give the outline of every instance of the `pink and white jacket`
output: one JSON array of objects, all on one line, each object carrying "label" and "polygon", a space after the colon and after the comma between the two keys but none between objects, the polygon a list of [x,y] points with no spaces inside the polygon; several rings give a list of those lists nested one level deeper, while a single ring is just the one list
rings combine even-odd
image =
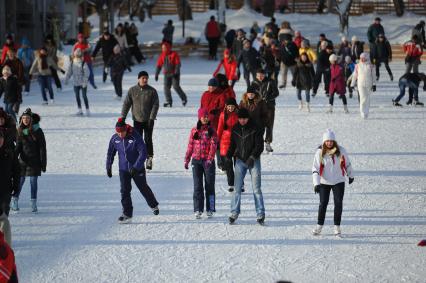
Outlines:
[{"label": "pink and white jacket", "polygon": [[218,140],[216,132],[213,128],[207,125],[199,125],[196,127],[192,128],[189,138],[187,149],[185,156],[185,162],[188,163],[191,159],[199,160],[212,161],[214,160],[217,147]]}]

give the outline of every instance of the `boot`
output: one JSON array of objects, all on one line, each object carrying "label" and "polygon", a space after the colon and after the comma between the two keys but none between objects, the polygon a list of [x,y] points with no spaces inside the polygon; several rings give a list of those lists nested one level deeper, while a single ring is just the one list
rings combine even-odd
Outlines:
[{"label": "boot", "polygon": [[35,199],[31,199],[31,204],[32,212],[35,213],[38,211],[36,202],[38,201]]},{"label": "boot", "polygon": [[14,211],[19,211],[18,200],[20,199],[17,197],[12,197],[11,202],[11,210]]},{"label": "boot", "polygon": [[153,164],[153,157],[152,156],[148,157],[148,158],[146,162],[146,169],[148,170],[152,170]]},{"label": "boot", "polygon": [[163,106],[166,107],[170,107],[171,108],[172,107],[172,103],[164,103]]},{"label": "boot", "polygon": [[344,111],[347,115],[349,113],[347,105],[344,105]]},{"label": "boot", "polygon": [[266,151],[269,153],[273,152],[273,150],[270,144],[270,143],[267,142],[265,146]]},{"label": "boot", "polygon": [[132,217],[127,216],[123,214],[118,218],[118,223],[121,224],[126,224],[131,223],[132,219]]},{"label": "boot", "polygon": [[196,219],[201,219],[202,215],[202,212],[196,211],[194,214]]},{"label": "boot", "polygon": [[310,112],[311,112],[310,109],[310,103],[308,101],[307,106],[307,111]]},{"label": "boot", "polygon": [[314,230],[313,228],[312,234],[316,236],[316,235],[320,235],[320,234],[322,230],[323,225],[317,225],[317,226]]},{"label": "boot", "polygon": [[332,113],[333,111],[333,105],[329,105],[329,109],[325,112],[328,113]]},{"label": "boot", "polygon": [[392,100],[393,104],[393,106],[399,107],[403,107],[402,106],[398,101]]},{"label": "boot", "polygon": [[336,236],[340,236],[341,234],[341,229],[339,225],[335,225],[334,228],[334,235]]},{"label": "boot", "polygon": [[302,110],[303,108],[303,101],[300,101],[299,104],[299,110]]},{"label": "boot", "polygon": [[422,102],[416,101],[414,102],[414,106],[418,106],[423,107],[424,105]]}]

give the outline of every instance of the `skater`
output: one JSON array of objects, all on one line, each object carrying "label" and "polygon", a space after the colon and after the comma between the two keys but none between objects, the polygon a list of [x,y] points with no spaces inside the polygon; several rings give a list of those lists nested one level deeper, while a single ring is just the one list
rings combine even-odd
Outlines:
[{"label": "skater", "polygon": [[104,31],[103,35],[101,36],[96,44],[95,48],[92,54],[92,61],[94,61],[99,49],[102,49],[102,59],[104,64],[103,69],[103,81],[105,84],[109,70],[108,62],[111,56],[112,58],[113,54],[113,51],[114,47],[118,44],[117,40],[107,31]]},{"label": "skater", "polygon": [[[57,56],[57,46],[55,40],[54,41],[52,34],[51,36],[50,34],[46,36],[44,43],[44,47],[47,52],[47,57],[49,58],[57,65],[59,60]],[[56,68],[52,65],[49,66],[51,72],[51,76],[53,79],[55,84],[58,91],[62,91],[62,87],[61,82],[57,73],[57,68]]]},{"label": "skater", "polygon": [[19,211],[18,200],[27,175],[30,179],[31,195],[31,204],[32,212],[35,213],[38,211],[37,204],[38,178],[41,174],[46,172],[47,161],[46,154],[46,143],[43,131],[40,127],[40,116],[37,114],[32,112],[30,108],[27,108],[20,117],[19,121],[18,134],[16,148],[16,152],[18,156],[21,169],[20,187],[12,194],[11,209],[15,211]]},{"label": "skater", "polygon": [[4,63],[6,59],[7,54],[9,49],[13,49],[16,50],[18,49],[18,45],[14,42],[13,36],[11,34],[7,34],[6,37],[6,41],[1,50],[2,50],[0,61],[0,68]]},{"label": "skater", "polygon": [[223,66],[225,73],[226,76],[228,80],[228,84],[232,86],[233,87],[235,83],[238,79],[237,72],[237,62],[236,58],[231,52],[229,49],[225,49],[223,53],[223,58],[214,72],[212,76],[216,76],[220,71],[222,67]]},{"label": "skater", "polygon": [[301,56],[305,52],[307,56],[311,64],[316,64],[317,60],[317,55],[315,51],[310,47],[309,42],[309,41],[305,39],[301,42],[301,46],[299,49],[299,56]]},{"label": "skater", "polygon": [[[235,56],[235,58],[239,58],[239,57],[241,54],[243,47],[243,42],[247,39],[245,35],[245,31],[242,29],[238,29],[236,33],[236,35],[233,40],[232,47],[230,50],[232,52],[229,52]],[[229,49],[228,47],[227,49]]]},{"label": "skater", "polygon": [[236,102],[235,98],[228,98],[225,103],[225,107],[219,118],[219,123],[217,131],[217,134],[220,146],[220,157],[222,160],[223,168],[227,175],[228,189],[229,193],[234,191],[234,181],[235,179],[233,167],[233,160],[226,160],[226,155],[229,148],[232,130],[235,125],[238,121],[238,114],[237,116],[238,109],[238,105]]},{"label": "skater", "polygon": [[373,53],[374,55],[373,59],[375,63],[376,69],[376,81],[378,81],[380,76],[380,69],[381,63],[383,63],[389,75],[391,81],[393,81],[393,75],[388,63],[392,61],[392,51],[391,46],[389,42],[386,37],[382,34],[379,34],[377,39],[376,40],[375,45],[375,49]]},{"label": "skater", "polygon": [[24,71],[24,88],[23,92],[25,96],[29,95],[30,88],[31,82],[29,71],[31,67],[34,60],[34,50],[30,47],[30,43],[28,39],[24,37],[21,43],[22,43],[21,48],[18,49],[18,55],[17,55],[19,59],[23,63]]},{"label": "skater", "polygon": [[273,80],[266,78],[265,74],[262,68],[256,71],[256,80],[252,82],[252,86],[262,99],[265,103],[266,107],[266,115],[265,126],[266,130],[265,141],[265,148],[268,153],[274,152],[271,146],[273,139],[273,131],[275,116],[275,111],[276,99],[279,95],[279,91],[277,87],[277,83]]},{"label": "skater", "polygon": [[337,57],[335,54],[331,54],[329,59],[330,63],[330,80],[331,80],[329,88],[329,109],[326,113],[332,113],[333,111],[334,94],[337,93],[342,100],[344,108],[345,113],[349,113],[347,106],[347,100],[345,95],[346,91],[346,85],[342,67],[337,64]]},{"label": "skater", "polygon": [[88,66],[82,57],[83,57],[83,53],[81,49],[76,49],[74,52],[73,57],[66,73],[65,84],[67,85],[70,78],[73,77],[73,86],[78,108],[76,115],[81,116],[83,115],[82,107],[81,106],[80,91],[81,91],[83,98],[84,103],[87,116],[90,116],[89,104],[87,96],[87,85],[89,81],[90,76],[90,72]]},{"label": "skater", "polygon": [[94,80],[93,65],[92,58],[90,55],[90,51],[91,47],[90,45],[84,37],[83,33],[79,33],[77,37],[77,42],[73,47],[72,51],[74,54],[75,50],[80,49],[82,54],[82,58],[89,71],[89,82],[91,86],[95,89],[97,89],[97,87]]},{"label": "skater", "polygon": [[171,46],[173,43],[173,39],[174,29],[173,22],[170,18],[165,25],[162,31],[163,37],[162,42],[166,42],[170,44]]},{"label": "skater", "polygon": [[[191,166],[193,174],[194,188],[193,200],[194,202],[194,211],[196,219],[200,219],[204,211],[204,200],[206,204],[206,214],[208,218],[212,217],[215,211],[215,165],[214,158],[218,142],[216,132],[210,125],[209,120],[209,111],[205,108],[200,108],[198,111],[198,121],[196,127],[192,128],[190,135],[184,162],[184,166],[187,171],[189,168],[189,164],[192,158]],[[204,181],[204,189],[203,186],[203,179]]]},{"label": "skater", "polygon": [[286,38],[282,41],[280,49],[280,56],[281,60],[280,64],[282,81],[281,85],[279,87],[280,89],[284,89],[286,87],[287,83],[287,77],[288,71],[289,69],[293,77],[296,66],[296,61],[298,60],[299,56],[299,52],[297,47],[291,40],[291,38]]},{"label": "skater", "polygon": [[[425,105],[418,100],[418,89],[422,80],[423,82],[423,90],[426,91],[426,75],[423,73],[406,73],[399,79],[399,83],[400,93],[398,97],[392,101],[394,106],[399,107],[403,107],[399,102],[405,94],[405,88],[408,87],[409,89],[409,99],[406,104],[409,105],[419,106],[423,107]],[[414,97],[414,102],[412,101]]]},{"label": "skater", "polygon": [[132,109],[132,116],[135,130],[143,137],[147,148],[148,157],[146,161],[146,170],[152,170],[153,164],[153,158],[154,154],[152,137],[154,125],[157,115],[159,107],[159,98],[156,90],[148,84],[149,75],[145,70],[138,73],[138,84],[130,88],[123,104],[121,114],[124,121],[130,109]]},{"label": "skater", "polygon": [[113,82],[115,93],[115,97],[117,100],[121,100],[122,94],[122,82],[124,73],[126,69],[130,72],[131,70],[127,60],[126,60],[125,56],[121,51],[120,45],[116,45],[113,50],[113,54],[109,59],[108,63],[107,64],[110,68],[111,81]]},{"label": "skater", "polygon": [[368,29],[367,34],[368,39],[370,48],[370,58],[373,58],[375,47],[376,41],[379,34],[385,35],[385,32],[383,27],[381,24],[381,18],[377,17],[376,17],[374,21],[370,26]]},{"label": "skater", "polygon": [[18,86],[17,91],[17,95],[20,99],[20,100],[13,104],[12,109],[16,114],[16,116],[19,112],[20,105],[22,102],[22,89],[24,85],[25,81],[24,72],[24,66],[22,62],[16,55],[17,55],[16,50],[12,48],[8,50],[8,55],[6,60],[4,64],[4,66],[9,66],[13,75],[17,78]]},{"label": "skater", "polygon": [[322,49],[318,56],[318,61],[317,61],[315,77],[314,81],[312,97],[316,97],[317,92],[323,76],[324,87],[325,93],[327,97],[329,96],[330,74],[330,63],[329,58],[333,51],[333,48],[325,41],[321,45]]},{"label": "skater", "polygon": [[146,147],[140,135],[129,125],[125,123],[124,119],[119,118],[115,128],[116,132],[110,139],[107,155],[106,164],[107,177],[112,178],[112,166],[116,153],[118,153],[119,167],[121,202],[123,210],[122,214],[118,219],[118,223],[123,224],[130,223],[133,216],[133,209],[131,195],[132,186],[130,181],[133,180],[155,216],[159,214],[158,202],[147,182],[144,164],[146,157]]},{"label": "skater", "polygon": [[340,228],[343,203],[342,205],[345,188],[345,176],[348,176],[350,185],[354,180],[351,163],[348,155],[345,149],[337,144],[335,134],[331,129],[328,129],[323,135],[322,145],[317,150],[315,154],[312,170],[313,178],[314,192],[319,193],[320,201],[318,213],[318,219],[317,226],[312,232],[313,235],[318,235],[321,233],[324,223],[331,190],[333,191],[334,203],[334,234],[340,237],[341,233],[341,228]]},{"label": "skater", "polygon": [[3,133],[4,141],[4,146],[13,150],[14,152],[15,148],[16,138],[17,134],[16,123],[15,119],[10,115],[6,113],[4,109],[0,107],[0,129]]},{"label": "skater", "polygon": [[20,88],[17,77],[13,75],[9,66],[4,66],[2,70],[2,75],[3,75],[0,79],[0,99],[4,92],[4,102],[7,113],[12,116],[15,121],[16,121],[15,105],[18,104],[18,105],[22,103],[22,100]]},{"label": "skater", "polygon": [[248,170],[250,172],[257,217],[257,221],[260,225],[264,225],[265,215],[265,210],[261,188],[261,165],[260,156],[263,151],[263,129],[258,128],[250,117],[248,110],[243,108],[238,111],[238,122],[233,128],[231,136],[231,143],[227,154],[228,164],[234,157],[235,161],[235,188],[232,196],[231,205],[231,214],[229,217],[229,223],[232,224],[236,221],[240,213],[241,197],[241,193],[245,176]]},{"label": "skater", "polygon": [[349,94],[349,98],[352,98],[353,96],[353,87],[351,87],[350,82],[352,79],[352,75],[355,69],[355,65],[352,61],[351,56],[346,56],[344,59],[343,71],[344,71],[345,82],[348,87]]},{"label": "skater", "polygon": [[219,81],[215,78],[211,78],[208,83],[208,90],[204,92],[201,98],[200,108],[206,109],[209,113],[209,119],[210,125],[213,129],[217,130],[220,113],[222,112],[225,106],[225,94],[219,87]]},{"label": "skater", "polygon": [[221,33],[218,22],[216,21],[214,16],[210,16],[210,21],[206,24],[204,33],[209,45],[209,60],[217,60],[217,51],[218,45],[220,42]]},{"label": "skater", "polygon": [[244,40],[244,46],[237,63],[238,72],[236,73],[240,74],[240,65],[242,62],[243,68],[243,76],[246,82],[247,87],[250,86],[250,75],[252,75],[252,79],[254,80],[256,76],[256,70],[261,67],[260,66],[260,55],[258,51],[252,47],[252,43],[248,40]]},{"label": "skater", "polygon": [[310,112],[310,91],[312,88],[315,76],[315,72],[313,66],[306,53],[302,53],[300,56],[300,60],[297,64],[295,71],[295,73],[293,77],[292,84],[297,90],[297,97],[299,101],[299,110],[303,110],[302,89],[305,93],[306,101],[306,107],[308,112]]},{"label": "skater", "polygon": [[358,62],[359,58],[360,60],[360,56],[364,51],[364,42],[361,41],[354,35],[351,40],[351,58],[353,62]]},{"label": "skater", "polygon": [[374,74],[373,67],[369,59],[369,53],[363,53],[360,57],[360,61],[355,67],[354,74],[353,72],[351,83],[351,87],[354,87],[356,82],[358,90],[360,102],[360,112],[362,118],[367,119],[369,114],[370,99],[371,93],[376,91],[376,83]]},{"label": "skater", "polygon": [[46,89],[48,90],[50,98],[50,104],[54,104],[54,95],[52,87],[52,69],[59,70],[65,75],[65,71],[59,68],[52,58],[47,56],[47,51],[43,46],[37,54],[32,66],[31,66],[29,74],[32,75],[38,72],[38,80],[40,87],[43,101],[42,105],[48,105],[48,99],[46,93]]},{"label": "skater", "polygon": [[164,93],[166,101],[163,105],[165,107],[172,107],[173,102],[171,92],[171,88],[172,86],[177,93],[181,100],[184,107],[187,103],[187,97],[180,85],[181,63],[180,58],[177,52],[171,50],[171,45],[166,42],[162,42],[162,52],[157,61],[157,66],[155,76],[155,81],[157,81],[161,70],[163,67],[164,79]]},{"label": "skater", "polygon": [[405,43],[404,43],[403,47],[405,55],[406,55],[405,60],[406,68],[405,72],[410,73],[412,69],[414,73],[419,73],[419,66],[421,63],[421,57],[423,54],[423,50],[418,37],[417,35],[413,35],[411,40]]},{"label": "skater", "polygon": [[146,59],[142,53],[139,47],[138,38],[137,39],[139,32],[137,27],[133,22],[128,29],[126,33],[129,49],[130,57],[134,56],[138,63],[144,62]]}]

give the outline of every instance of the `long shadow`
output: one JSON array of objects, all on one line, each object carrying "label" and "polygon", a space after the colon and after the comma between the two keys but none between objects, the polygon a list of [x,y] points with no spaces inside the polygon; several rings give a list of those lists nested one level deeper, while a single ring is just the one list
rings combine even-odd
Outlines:
[{"label": "long shadow", "polygon": [[[415,156],[419,155],[422,156],[426,155],[426,152],[361,152],[351,152],[350,155],[353,156]],[[310,152],[306,153],[291,152],[289,153],[273,153],[273,157],[274,155],[291,156],[313,156],[313,153]]]},{"label": "long shadow", "polygon": [[[361,170],[356,171],[357,176],[377,176],[400,177],[426,177],[426,171],[420,170],[371,170],[367,171]],[[262,175],[271,175],[292,176],[310,176],[313,174],[309,170],[301,171],[287,170],[289,171],[262,171]]]}]

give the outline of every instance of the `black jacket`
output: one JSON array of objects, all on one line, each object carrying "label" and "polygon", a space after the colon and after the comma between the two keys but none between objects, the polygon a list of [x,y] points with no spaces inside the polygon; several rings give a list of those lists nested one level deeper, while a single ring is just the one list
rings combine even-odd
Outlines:
[{"label": "black jacket", "polygon": [[46,150],[46,143],[45,139],[44,134],[41,128],[39,128],[26,135],[23,133],[19,134],[17,139],[16,152],[19,157],[19,161],[21,169],[21,176],[40,176],[42,171],[45,172],[47,163]]},{"label": "black jacket", "polygon": [[12,104],[17,103],[21,103],[22,101],[20,89],[18,81],[16,77],[12,75],[6,80],[2,77],[0,80],[0,99],[4,92],[4,103]]},{"label": "black jacket", "polygon": [[268,110],[266,102],[261,98],[259,94],[256,94],[255,98],[251,100],[249,99],[248,98],[247,94],[248,93],[244,94],[240,103],[239,108],[244,108],[248,110],[250,115],[250,118],[254,124],[258,127],[263,129],[266,125],[268,120]]},{"label": "black jacket", "polygon": [[399,81],[403,79],[405,79],[409,82],[410,82],[414,83],[418,88],[422,80],[424,82],[424,86],[423,89],[426,90],[426,75],[423,73],[407,73],[400,77]]},{"label": "black jacket", "polygon": [[10,197],[13,192],[18,190],[20,181],[20,169],[17,156],[13,150],[13,149],[2,146],[0,149],[0,207],[2,207],[1,204],[7,204],[8,205],[10,201]]},{"label": "black jacket", "polygon": [[306,90],[310,90],[313,86],[314,81],[315,73],[312,63],[308,61],[304,63],[300,61],[297,64],[293,78],[293,82],[292,82],[296,87],[298,89]]},{"label": "black jacket", "polygon": [[391,60],[392,58],[392,53],[391,46],[388,40],[386,38],[382,41],[376,40],[375,48],[373,51],[373,59],[380,60]]},{"label": "black jacket", "polygon": [[379,34],[381,34],[385,35],[384,29],[382,25],[380,24],[373,24],[368,28],[367,35],[368,39],[370,43],[375,43],[376,40]]},{"label": "black jacket", "polygon": [[125,70],[130,68],[128,64],[128,62],[124,55],[122,53],[118,54],[115,54],[110,57],[107,63],[108,66],[111,67],[111,78],[119,77],[123,74]]},{"label": "black jacket", "polygon": [[280,49],[281,61],[287,66],[293,66],[296,64],[296,60],[299,56],[299,52],[297,47],[294,42],[288,42],[288,44],[286,45],[281,45]]},{"label": "black jacket", "polygon": [[256,125],[249,118],[249,122],[244,126],[238,123],[234,126],[232,131],[231,138],[231,143],[227,153],[227,157],[230,158],[234,157],[234,156],[244,162],[245,162],[251,157],[255,160],[259,158],[264,149],[263,134],[263,130],[256,127]]},{"label": "black jacket", "polygon": [[107,40],[102,36],[97,43],[94,50],[92,54],[93,57],[96,57],[97,53],[98,53],[99,49],[102,49],[102,55],[104,63],[106,63],[113,54],[113,49],[118,43],[118,42],[113,35],[110,35],[110,38]]},{"label": "black jacket", "polygon": [[0,126],[0,132],[1,130],[4,134],[4,147],[10,148],[14,150],[15,149],[16,135],[17,137],[16,123],[13,117],[7,114],[7,118],[5,120],[5,124],[2,126]]},{"label": "black jacket", "polygon": [[358,41],[357,41],[353,43],[351,47],[351,57],[353,62],[354,62],[359,59],[360,59],[360,55],[364,52],[364,42]]},{"label": "black jacket", "polygon": [[320,70],[326,70],[330,68],[330,65],[329,58],[332,53],[329,54],[326,50],[322,50],[319,54],[318,56],[317,65],[317,71]]},{"label": "black jacket", "polygon": [[257,93],[259,94],[266,103],[268,105],[275,105],[275,99],[279,96],[279,92],[275,81],[273,81],[267,78],[266,78],[262,81],[260,81],[256,79],[252,82],[251,86],[255,88]]},{"label": "black jacket", "polygon": [[260,55],[258,51],[252,47],[249,47],[251,48],[247,50],[243,48],[239,57],[238,56],[238,61],[237,66],[239,67],[242,62],[243,64],[243,68],[246,70],[255,72],[260,66]]}]

